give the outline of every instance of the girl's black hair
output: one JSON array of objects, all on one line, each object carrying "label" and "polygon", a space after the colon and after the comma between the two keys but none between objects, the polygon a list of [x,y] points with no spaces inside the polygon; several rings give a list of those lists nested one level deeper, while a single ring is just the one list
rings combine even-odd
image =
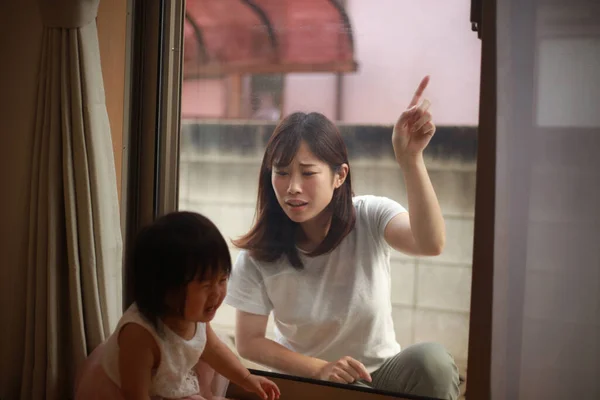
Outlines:
[{"label": "girl's black hair", "polygon": [[[172,212],[161,217],[140,231],[134,241],[127,266],[128,270],[129,287],[133,289],[133,300],[144,317],[160,332],[159,318],[167,315],[183,313],[186,285],[194,280],[205,280],[217,278],[219,274],[229,275],[231,271],[231,259],[227,243],[215,225],[208,218],[193,212]],[[176,298],[176,309],[168,299]]]}]

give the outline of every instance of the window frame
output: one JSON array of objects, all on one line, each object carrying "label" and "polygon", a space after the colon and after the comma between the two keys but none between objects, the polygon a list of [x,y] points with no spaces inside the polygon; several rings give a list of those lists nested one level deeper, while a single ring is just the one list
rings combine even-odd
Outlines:
[{"label": "window frame", "polygon": [[[185,10],[185,0],[129,0],[132,5],[132,18],[130,102],[127,158],[126,193],[124,204],[126,210],[125,229],[125,251],[129,241],[141,227],[161,215],[178,209],[178,201],[181,87],[183,74],[183,25]],[[467,387],[469,398],[482,399],[491,398],[492,303],[493,299],[495,195],[496,121],[496,0],[482,4],[482,22],[479,27],[482,43],[482,50],[479,129],[477,146],[475,215],[468,353],[469,373]],[[124,295],[124,309],[131,304],[131,287],[125,276]]]}]

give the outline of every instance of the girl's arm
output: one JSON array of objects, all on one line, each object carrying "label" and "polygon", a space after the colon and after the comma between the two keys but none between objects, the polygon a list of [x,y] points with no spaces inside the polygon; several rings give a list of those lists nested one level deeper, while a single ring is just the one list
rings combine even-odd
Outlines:
[{"label": "girl's arm", "polygon": [[423,151],[436,131],[431,114],[428,110],[429,104],[426,100],[420,103],[423,93],[429,82],[429,77],[425,77],[422,81],[414,95],[408,109],[403,113],[394,127],[392,142],[396,159],[403,172],[408,198],[409,214],[404,213],[396,216],[387,225],[384,234],[386,241],[396,249],[414,255],[437,255],[441,253],[445,244],[445,225],[439,203],[427,172],[423,157]]},{"label": "girl's arm", "polygon": [[216,335],[209,323],[206,324],[207,334],[207,343],[200,359],[208,364],[217,372],[234,383],[248,391],[254,392],[265,399],[272,400],[278,399],[280,395],[279,389],[276,384],[266,378],[253,375],[241,363],[237,357]]},{"label": "girl's arm", "polygon": [[206,324],[206,328],[207,340],[205,348],[200,358],[212,367],[217,372],[231,381],[239,385],[250,375],[250,371],[242,365],[234,353],[230,351],[228,347],[220,340],[208,322]]},{"label": "girl's arm", "polygon": [[119,367],[121,383],[121,392],[126,400],[150,400],[151,375],[153,367],[159,364],[160,353],[157,345],[153,337],[146,329],[135,323],[129,323],[122,328],[119,334],[118,340],[119,346]]}]

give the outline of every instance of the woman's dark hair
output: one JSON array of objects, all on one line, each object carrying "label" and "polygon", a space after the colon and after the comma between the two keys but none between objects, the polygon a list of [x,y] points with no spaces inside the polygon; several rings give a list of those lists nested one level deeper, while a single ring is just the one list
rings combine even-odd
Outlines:
[{"label": "woman's dark hair", "polygon": [[127,266],[129,285],[133,292],[133,299],[142,315],[160,332],[159,319],[166,315],[178,314],[182,315],[185,302],[185,286],[193,280],[206,280],[216,278],[221,273],[229,275],[231,271],[231,259],[227,243],[215,225],[204,216],[191,212],[173,212],[159,218],[138,233],[131,249]]},{"label": "woman's dark hair", "polygon": [[[259,175],[258,192],[255,221],[253,226],[247,234],[233,242],[237,247],[248,250],[251,257],[261,261],[272,262],[285,255],[293,268],[302,269],[303,265],[296,247],[296,235],[299,224],[288,218],[278,202],[271,182],[272,166],[288,166],[295,156],[302,141],[306,143],[314,155],[329,165],[333,172],[337,172],[344,163],[349,165],[346,146],[335,124],[321,114],[314,112],[309,114],[298,112],[288,116],[278,124],[267,144]],[[330,252],[354,229],[356,217],[352,201],[353,194],[349,169],[347,176],[343,184],[334,191],[333,197],[327,209],[331,212],[332,218],[329,231],[323,242],[308,256],[316,256]]]}]

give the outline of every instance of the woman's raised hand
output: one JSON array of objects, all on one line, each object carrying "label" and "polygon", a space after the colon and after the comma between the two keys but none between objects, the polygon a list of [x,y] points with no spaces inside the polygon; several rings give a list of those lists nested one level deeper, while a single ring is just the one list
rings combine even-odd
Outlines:
[{"label": "woman's raised hand", "polygon": [[406,162],[410,162],[416,156],[420,156],[434,134],[436,129],[435,125],[432,120],[432,116],[428,109],[430,104],[427,99],[422,100],[423,94],[429,82],[429,76],[425,76],[422,80],[414,94],[412,99],[408,107],[401,115],[394,127],[392,138],[392,142],[396,159],[401,165]]}]

